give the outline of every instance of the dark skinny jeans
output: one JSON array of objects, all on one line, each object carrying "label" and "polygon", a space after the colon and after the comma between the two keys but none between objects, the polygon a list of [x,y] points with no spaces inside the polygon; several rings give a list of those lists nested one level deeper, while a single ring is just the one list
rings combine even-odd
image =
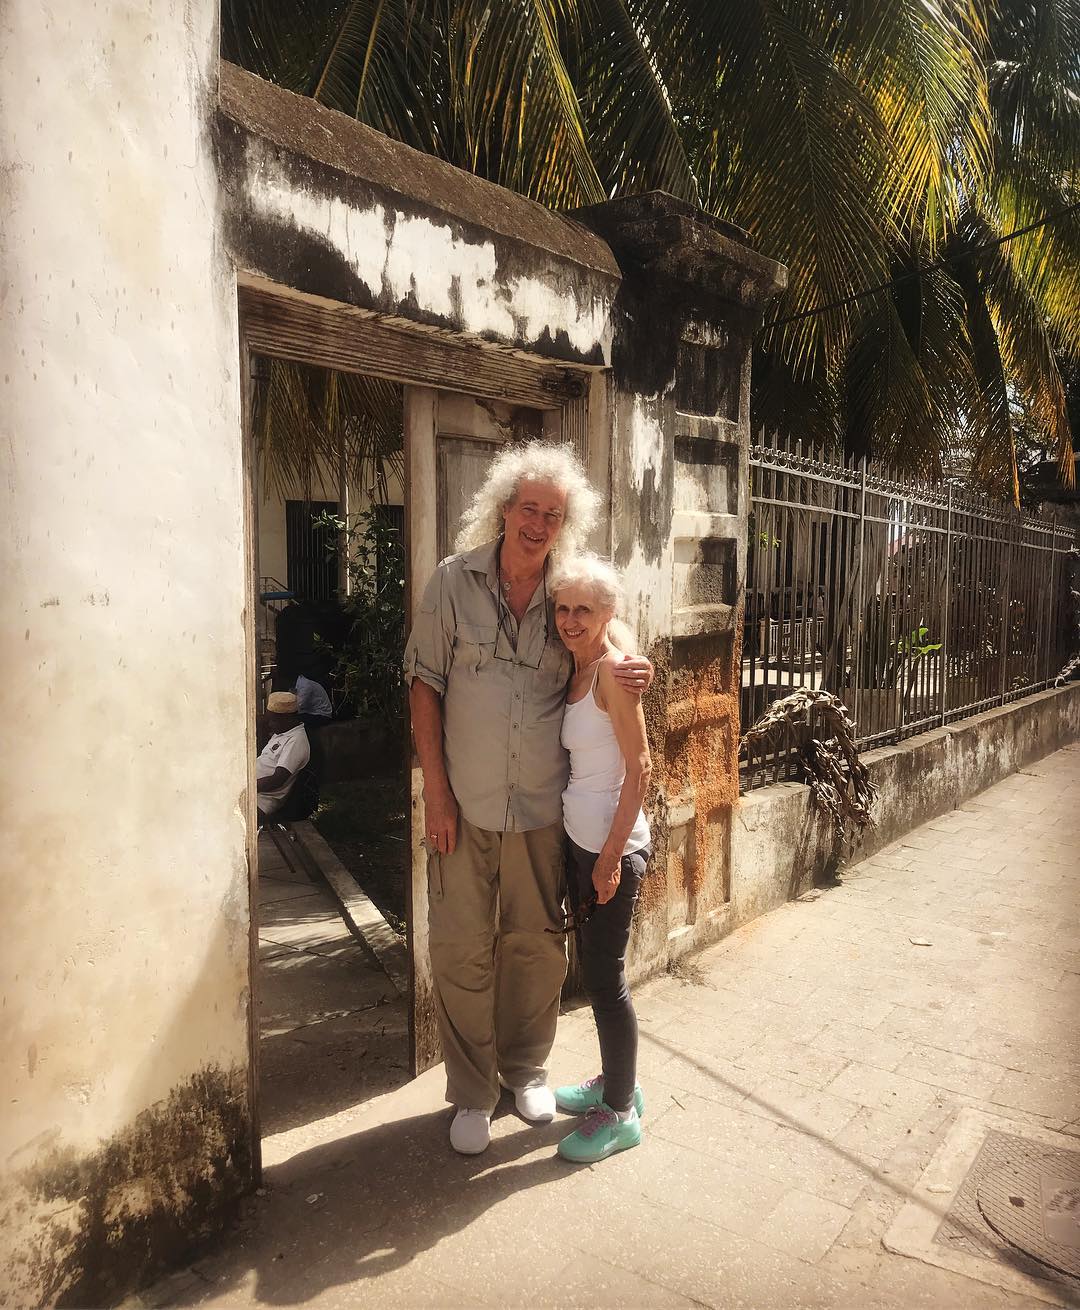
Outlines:
[{"label": "dark skinny jeans", "polygon": [[[614,897],[604,905],[597,905],[577,932],[584,987],[593,1010],[598,1035],[604,1081],[604,1103],[610,1108],[623,1113],[632,1107],[636,1080],[638,1026],[625,975],[625,959],[634,905],[651,850],[649,846],[622,857],[620,883]],[[591,876],[598,853],[585,851],[568,838],[567,878],[569,898],[572,910],[585,903],[595,894]]]}]

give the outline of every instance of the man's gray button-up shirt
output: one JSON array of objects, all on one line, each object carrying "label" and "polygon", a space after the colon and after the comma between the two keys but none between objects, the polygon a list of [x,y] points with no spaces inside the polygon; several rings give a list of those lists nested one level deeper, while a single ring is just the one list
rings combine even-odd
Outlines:
[{"label": "man's gray button-up shirt", "polygon": [[442,561],[428,583],[405,652],[406,681],[420,678],[442,696],[444,749],[449,782],[463,814],[473,825],[491,831],[527,831],[561,820],[561,797],[568,778],[568,757],[560,742],[564,702],[573,661],[557,636],[551,599],[538,587],[520,625],[498,594],[497,541]]}]

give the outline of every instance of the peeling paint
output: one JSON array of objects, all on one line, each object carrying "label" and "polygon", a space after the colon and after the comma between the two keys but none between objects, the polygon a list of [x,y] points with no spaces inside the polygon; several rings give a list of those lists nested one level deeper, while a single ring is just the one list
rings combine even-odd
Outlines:
[{"label": "peeling paint", "polygon": [[[221,238],[221,198],[209,141],[219,64],[217,5],[210,0],[155,0],[154,6],[51,6],[45,32],[28,11],[0,22],[4,239],[0,355],[14,361],[0,410],[3,587],[0,591],[0,714],[10,748],[0,768],[5,817],[0,894],[5,932],[0,1028],[6,1058],[0,1078],[0,1304],[108,1304],[156,1262],[176,1257],[189,1238],[218,1223],[230,1196],[250,1184],[247,980],[249,946],[245,830],[231,803],[247,782],[245,642],[237,617],[246,591],[235,272]],[[43,115],[39,82],[65,85],[65,96]]]},{"label": "peeling paint", "polygon": [[606,271],[590,269],[440,212],[431,199],[379,194],[374,186],[309,159],[295,157],[225,120],[219,120],[215,139],[221,167],[231,177],[227,236],[240,264],[278,282],[331,298],[577,363],[595,364],[607,362],[611,348],[610,304],[618,280]]}]

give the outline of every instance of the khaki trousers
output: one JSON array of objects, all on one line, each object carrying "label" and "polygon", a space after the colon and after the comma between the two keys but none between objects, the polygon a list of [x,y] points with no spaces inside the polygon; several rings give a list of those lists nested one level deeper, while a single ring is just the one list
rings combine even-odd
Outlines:
[{"label": "khaki trousers", "polygon": [[544,929],[560,927],[564,880],[564,834],[561,822],[528,832],[493,832],[478,828],[460,816],[454,854],[429,856],[429,931],[436,1006],[447,1075],[447,1100],[460,1107],[492,1111],[499,1098],[499,1074],[512,1087],[544,1074],[555,1034],[561,988],[567,965],[565,938]]}]

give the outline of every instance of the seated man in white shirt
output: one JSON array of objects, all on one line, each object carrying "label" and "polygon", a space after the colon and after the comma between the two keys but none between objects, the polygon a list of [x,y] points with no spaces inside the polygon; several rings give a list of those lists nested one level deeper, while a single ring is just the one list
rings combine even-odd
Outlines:
[{"label": "seated man in white shirt", "polygon": [[258,796],[257,801],[260,818],[269,817],[282,807],[299,773],[309,761],[310,749],[305,727],[298,714],[297,699],[293,693],[275,692],[267,700],[267,714],[272,734],[258,757],[256,767]]}]

